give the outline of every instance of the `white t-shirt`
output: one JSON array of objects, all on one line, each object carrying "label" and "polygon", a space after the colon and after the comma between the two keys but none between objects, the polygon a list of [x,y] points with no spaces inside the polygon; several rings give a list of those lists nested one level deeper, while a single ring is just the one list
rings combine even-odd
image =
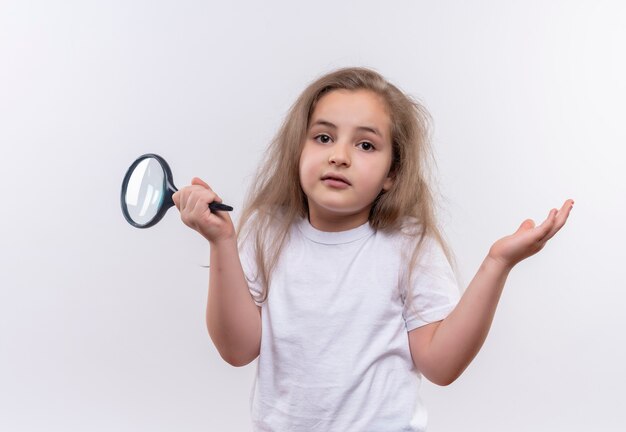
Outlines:
[{"label": "white t-shirt", "polygon": [[428,417],[419,397],[421,375],[413,365],[407,332],[423,325],[445,318],[459,300],[460,294],[455,276],[439,245],[430,238],[425,242],[426,252],[419,261],[413,280],[412,294],[421,319],[404,306],[404,292],[400,289],[404,274],[401,255],[404,236],[374,231],[368,223],[344,232],[317,231],[305,218],[293,224],[288,241],[273,273],[268,298],[263,304],[257,302],[262,287],[256,280],[256,269],[251,243],[243,243],[241,260],[255,304],[262,306],[262,336],[256,376],[250,399],[253,431],[292,432],[349,432],[424,431]]}]

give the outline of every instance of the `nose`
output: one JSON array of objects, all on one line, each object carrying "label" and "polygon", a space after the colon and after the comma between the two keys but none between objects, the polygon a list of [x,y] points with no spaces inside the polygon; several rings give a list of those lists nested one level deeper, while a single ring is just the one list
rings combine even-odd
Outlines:
[{"label": "nose", "polygon": [[329,158],[329,164],[334,165],[339,165],[350,166],[350,160],[348,151],[345,146],[348,146],[341,143],[337,143],[336,145],[332,146]]}]

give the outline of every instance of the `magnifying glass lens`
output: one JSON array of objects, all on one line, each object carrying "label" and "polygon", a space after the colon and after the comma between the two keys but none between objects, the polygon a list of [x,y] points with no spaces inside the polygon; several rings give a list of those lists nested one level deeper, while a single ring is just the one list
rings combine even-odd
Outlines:
[{"label": "magnifying glass lens", "polygon": [[130,176],[127,187],[125,197],[124,197],[129,216],[134,222],[140,225],[144,225],[150,222],[158,213],[163,201],[165,184],[163,169],[157,160],[153,158],[146,158],[137,165]]}]

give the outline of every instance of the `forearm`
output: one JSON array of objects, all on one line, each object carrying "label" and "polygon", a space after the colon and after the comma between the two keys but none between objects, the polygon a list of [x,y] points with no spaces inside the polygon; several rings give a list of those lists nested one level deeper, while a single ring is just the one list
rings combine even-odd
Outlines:
[{"label": "forearm", "polygon": [[445,382],[450,383],[460,376],[479,351],[486,338],[493,320],[494,314],[511,267],[506,266],[487,256],[453,311],[441,322],[434,334],[429,347],[429,363],[435,367],[437,375]]},{"label": "forearm", "polygon": [[207,329],[213,342],[224,360],[233,365],[239,366],[249,363],[259,353],[261,334],[261,322],[260,311],[251,297],[238,254],[236,239],[216,243],[211,243],[209,287],[206,312]]}]

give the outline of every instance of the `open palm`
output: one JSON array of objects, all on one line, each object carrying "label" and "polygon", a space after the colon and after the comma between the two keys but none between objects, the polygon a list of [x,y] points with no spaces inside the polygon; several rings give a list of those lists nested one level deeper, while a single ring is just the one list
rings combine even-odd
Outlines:
[{"label": "open palm", "polygon": [[544,247],[548,240],[554,236],[561,228],[565,223],[573,206],[574,201],[570,199],[565,201],[560,210],[554,208],[550,210],[547,219],[537,227],[532,219],[526,219],[520,226],[516,232],[500,239],[493,244],[489,252],[489,256],[507,267],[511,268],[524,259],[537,253]]}]

